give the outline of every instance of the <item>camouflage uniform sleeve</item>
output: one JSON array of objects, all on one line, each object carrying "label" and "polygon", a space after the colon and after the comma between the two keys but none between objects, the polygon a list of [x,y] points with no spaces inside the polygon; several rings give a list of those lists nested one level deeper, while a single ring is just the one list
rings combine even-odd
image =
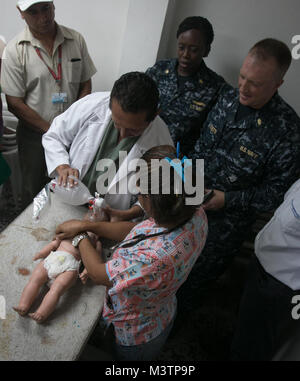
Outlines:
[{"label": "camouflage uniform sleeve", "polygon": [[146,74],[151,77],[154,81],[157,81],[158,77],[158,72],[160,71],[158,65],[159,64],[155,64],[155,65],[151,67],[146,70]]},{"label": "camouflage uniform sleeve", "polygon": [[268,212],[274,210],[282,201],[284,194],[293,182],[299,177],[300,171],[300,153],[299,124],[298,126],[298,134],[293,130],[285,140],[281,141],[273,152],[269,157],[265,167],[264,174],[260,183],[244,190],[225,192],[225,210],[233,209],[245,212],[250,209],[260,212]]}]

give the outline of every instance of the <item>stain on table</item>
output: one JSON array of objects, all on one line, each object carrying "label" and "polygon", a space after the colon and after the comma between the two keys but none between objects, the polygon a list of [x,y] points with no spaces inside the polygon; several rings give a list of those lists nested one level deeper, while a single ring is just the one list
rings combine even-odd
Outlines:
[{"label": "stain on table", "polygon": [[18,273],[24,276],[28,276],[30,273],[30,271],[28,269],[24,268],[18,268]]}]

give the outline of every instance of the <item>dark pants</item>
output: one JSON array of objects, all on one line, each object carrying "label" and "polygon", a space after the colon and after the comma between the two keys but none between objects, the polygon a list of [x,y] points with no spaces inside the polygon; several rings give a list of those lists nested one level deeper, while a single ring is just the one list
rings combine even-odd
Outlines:
[{"label": "dark pants", "polygon": [[246,220],[238,219],[238,217],[229,215],[224,211],[207,213],[208,221],[208,236],[203,250],[200,254],[186,281],[181,287],[176,294],[178,301],[178,310],[179,314],[186,314],[187,311],[191,311],[201,304],[201,295],[204,289],[214,283],[229,267],[232,263],[234,259],[238,254],[241,246],[252,223],[252,219]]},{"label": "dark pants", "polygon": [[137,345],[131,346],[125,346],[115,343],[114,347],[115,357],[116,355],[116,360],[121,361],[148,361],[155,360],[158,356],[167,340],[170,333],[172,329],[174,322],[173,318],[169,325],[164,329],[160,335],[155,338],[144,344]]},{"label": "dark pants", "polygon": [[20,165],[22,176],[22,205],[25,209],[33,200],[33,199],[39,192],[50,180],[47,176],[47,172],[44,151],[41,141],[42,141],[42,134],[34,131],[26,126],[23,122],[19,121],[17,128],[17,138],[19,157]]},{"label": "dark pants", "polygon": [[0,153],[0,185],[2,185],[9,177],[11,173],[11,171],[8,165],[5,160],[2,156],[1,151]]},{"label": "dark pants", "polygon": [[233,339],[231,353],[231,359],[239,361],[264,361],[271,360],[275,354],[288,337],[287,336],[299,323],[293,319],[291,314],[293,306],[291,302],[294,295],[300,294],[300,291],[294,291],[267,273],[265,271],[256,258],[254,258],[250,266],[248,276],[240,306],[236,331]]},{"label": "dark pants", "polygon": [[94,345],[98,346],[98,343],[105,348],[107,352],[111,353],[114,360],[121,361],[149,361],[157,359],[167,340],[174,324],[175,316],[166,328],[162,331],[160,335],[144,344],[129,346],[124,346],[116,343],[115,331],[112,323],[107,327],[107,322],[102,318],[99,323],[99,329],[95,331],[99,337],[99,331],[101,336],[98,339],[96,335],[94,335],[95,338]]}]

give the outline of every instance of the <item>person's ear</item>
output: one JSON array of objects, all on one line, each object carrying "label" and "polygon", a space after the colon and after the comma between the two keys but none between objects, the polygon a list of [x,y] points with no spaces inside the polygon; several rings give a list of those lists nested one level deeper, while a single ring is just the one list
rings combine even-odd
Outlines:
[{"label": "person's ear", "polygon": [[279,83],[277,85],[277,89],[284,83],[284,79],[281,79]]},{"label": "person's ear", "polygon": [[208,56],[210,52],[211,48],[210,44],[209,46],[207,46],[204,54],[203,57],[204,58]]}]

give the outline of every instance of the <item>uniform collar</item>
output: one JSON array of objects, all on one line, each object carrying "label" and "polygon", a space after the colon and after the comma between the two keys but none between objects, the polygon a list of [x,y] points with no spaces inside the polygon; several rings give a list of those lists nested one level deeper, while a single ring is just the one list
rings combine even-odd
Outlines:
[{"label": "uniform collar", "polygon": [[[26,26],[23,32],[17,42],[19,44],[21,44],[25,42],[28,42],[35,47],[37,47],[43,49],[43,47],[41,43],[38,39],[34,37],[30,30],[28,26]],[[63,43],[65,39],[73,39],[72,35],[65,27],[61,26],[56,23],[57,29],[57,33],[55,39],[54,47],[53,52],[54,50],[54,53],[58,46],[62,44]]]},{"label": "uniform collar", "polygon": [[209,70],[207,66],[204,61],[203,59],[200,66],[200,67],[197,73],[198,78],[204,80],[202,81],[208,80],[210,79],[209,72]]},{"label": "uniform collar", "polygon": [[[269,102],[260,109],[257,109],[254,113],[249,115],[246,119],[250,118],[251,119],[256,120],[259,126],[263,125],[263,120],[267,118],[268,120],[270,115],[272,115],[272,109],[274,112],[274,109],[280,98],[277,91],[273,96]],[[246,126],[245,120],[242,120],[236,123],[235,121],[235,117],[238,110],[239,104],[239,90],[234,88],[234,96],[232,100],[228,105],[229,108],[227,120],[232,123],[237,128],[242,128]]]},{"label": "uniform collar", "polygon": [[[209,70],[206,65],[203,59],[202,61],[199,70],[192,76],[186,78],[189,78],[189,87],[191,86],[198,87],[199,85],[207,83],[209,80],[210,82]],[[173,63],[173,69],[175,72],[177,77],[178,74],[177,73],[178,59],[175,59]]]},{"label": "uniform collar", "polygon": [[262,107],[263,108],[258,111],[267,112],[272,112],[272,110],[276,109],[278,104],[280,101],[280,97],[278,93],[278,91],[276,91],[276,92],[273,96],[269,101],[269,102]]}]

